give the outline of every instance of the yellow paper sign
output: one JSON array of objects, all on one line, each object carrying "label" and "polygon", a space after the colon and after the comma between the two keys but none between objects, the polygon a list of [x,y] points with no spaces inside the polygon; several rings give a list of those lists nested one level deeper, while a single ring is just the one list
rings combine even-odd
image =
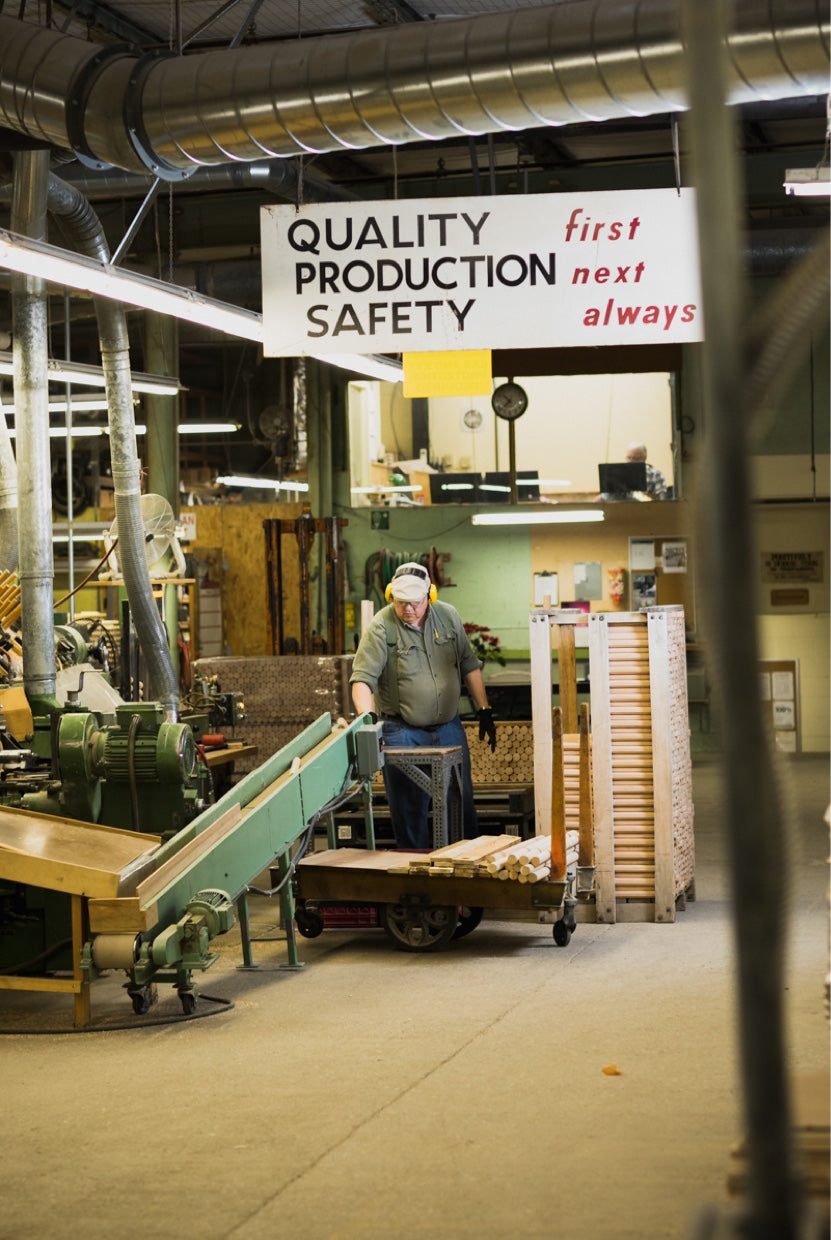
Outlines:
[{"label": "yellow paper sign", "polygon": [[491,349],[402,353],[404,398],[439,396],[467,396],[490,395],[492,388],[492,372]]}]

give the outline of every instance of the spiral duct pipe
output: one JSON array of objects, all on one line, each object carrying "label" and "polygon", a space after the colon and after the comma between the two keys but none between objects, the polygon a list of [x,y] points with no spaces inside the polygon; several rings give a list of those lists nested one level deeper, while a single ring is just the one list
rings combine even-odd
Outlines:
[{"label": "spiral duct pipe", "polygon": [[[439,22],[423,22],[339,35],[188,54],[136,56],[118,48],[104,48],[0,14],[0,124],[82,155],[85,160],[133,171],[148,170],[175,181],[196,167],[312,152],[361,149],[433,139],[681,111],[687,107],[685,52],[676,0],[568,0],[540,7]],[[826,94],[828,84],[828,6],[818,0],[736,0],[725,49],[728,66],[727,96],[730,104]]]}]

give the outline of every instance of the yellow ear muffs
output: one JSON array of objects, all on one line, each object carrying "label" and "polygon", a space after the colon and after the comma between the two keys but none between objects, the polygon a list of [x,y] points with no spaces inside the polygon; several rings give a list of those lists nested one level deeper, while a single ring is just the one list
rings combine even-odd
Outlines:
[{"label": "yellow ear muffs", "polygon": [[[438,594],[435,584],[431,583],[428,595],[429,601],[431,604],[437,602]],[[392,601],[392,582],[390,582],[385,589],[385,599],[388,603]]]},{"label": "yellow ear muffs", "polygon": [[[438,597],[438,593],[435,584],[431,582],[428,593],[428,597],[430,604],[435,603]],[[384,595],[386,602],[392,602],[392,585],[395,577],[395,573],[392,579],[385,589]]]}]

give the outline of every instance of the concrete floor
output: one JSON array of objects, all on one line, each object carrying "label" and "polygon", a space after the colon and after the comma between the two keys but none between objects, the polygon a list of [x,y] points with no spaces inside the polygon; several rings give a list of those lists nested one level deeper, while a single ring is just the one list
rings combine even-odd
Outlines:
[{"label": "concrete floor", "polygon": [[[202,994],[233,1001],[231,1009],[200,1000],[210,1019],[185,1021],[168,986],[149,1020],[168,1015],[175,1023],[106,1028],[108,1020],[133,1022],[117,973],[93,986],[93,1017],[106,1031],[74,1034],[66,997],[0,994],[3,1127],[1,1238],[11,1240],[197,1237],[201,1240],[327,1240],[557,1237],[561,1240],[639,1240],[690,1236],[702,1206],[726,1202],[727,1150],[743,1130],[737,1081],[730,923],[716,761],[694,762],[698,894],[674,924],[580,925],[567,949],[555,947],[550,928],[528,921],[486,919],[475,932],[436,956],[399,953],[380,931],[326,932],[317,940],[300,940],[304,971],[286,972],[274,901],[253,899],[258,971],[241,971],[237,933],[218,940],[222,959],[198,984]],[[824,983],[828,967],[828,833],[822,818],[830,797],[828,757],[785,759],[795,798],[791,943],[787,998],[791,1069],[798,1074],[827,1070],[829,1039]]]}]

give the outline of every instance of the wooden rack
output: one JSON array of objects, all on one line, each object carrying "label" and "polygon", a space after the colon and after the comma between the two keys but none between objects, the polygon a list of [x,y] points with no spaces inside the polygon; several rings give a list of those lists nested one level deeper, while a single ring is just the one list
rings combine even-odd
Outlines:
[{"label": "wooden rack", "polygon": [[[597,921],[636,920],[674,921],[676,910],[694,890],[693,814],[683,607],[670,605],[633,613],[594,613],[588,617],[591,699],[591,774],[595,877],[595,917]],[[575,685],[571,685],[567,669],[574,661],[574,633],[583,613],[541,609],[531,614],[530,629],[536,833],[549,832],[555,791],[552,770],[554,754],[551,677],[552,644],[556,640],[560,670],[560,699],[566,816],[574,813],[574,781],[568,772],[579,737]]]}]

